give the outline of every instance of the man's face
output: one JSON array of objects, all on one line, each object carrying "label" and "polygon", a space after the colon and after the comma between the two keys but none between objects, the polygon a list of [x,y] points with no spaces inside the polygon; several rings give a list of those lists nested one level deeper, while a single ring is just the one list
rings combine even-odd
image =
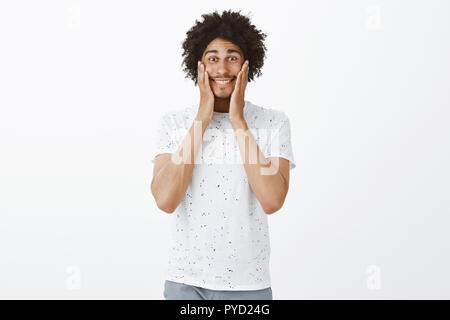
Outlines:
[{"label": "man's face", "polygon": [[[242,50],[236,45],[231,42],[220,38],[217,38],[209,43],[202,56],[202,62],[206,66],[206,70],[208,73],[210,85],[215,97],[225,99],[230,97],[234,89],[238,73],[240,72],[243,63],[245,62]],[[224,81],[231,80],[226,83],[219,83],[220,80]]]}]

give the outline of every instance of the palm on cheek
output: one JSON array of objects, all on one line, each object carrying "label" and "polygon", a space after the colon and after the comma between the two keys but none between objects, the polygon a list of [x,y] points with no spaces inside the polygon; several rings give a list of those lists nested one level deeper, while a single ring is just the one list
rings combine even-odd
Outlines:
[{"label": "palm on cheek", "polygon": [[248,71],[249,69],[248,64],[248,60],[244,62],[238,75],[234,90],[233,90],[230,101],[230,109],[229,113],[230,119],[244,119],[243,112],[245,91],[248,80]]}]

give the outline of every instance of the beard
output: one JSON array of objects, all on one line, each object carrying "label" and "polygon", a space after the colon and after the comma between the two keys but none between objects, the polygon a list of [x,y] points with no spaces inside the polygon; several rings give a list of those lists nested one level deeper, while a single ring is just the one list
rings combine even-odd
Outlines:
[{"label": "beard", "polygon": [[225,92],[217,94],[213,91],[214,97],[218,99],[229,99],[231,96],[231,94],[225,93]]},{"label": "beard", "polygon": [[215,90],[213,89],[212,91],[215,98],[220,99],[230,99],[232,94],[234,91],[234,86],[230,93],[228,93],[228,90],[221,90],[219,89]]}]

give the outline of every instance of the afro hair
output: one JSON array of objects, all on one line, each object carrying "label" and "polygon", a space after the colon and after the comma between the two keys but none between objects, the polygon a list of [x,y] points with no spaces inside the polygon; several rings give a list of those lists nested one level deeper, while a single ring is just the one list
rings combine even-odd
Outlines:
[{"label": "afro hair", "polygon": [[217,38],[221,38],[231,42],[240,47],[244,54],[244,61],[249,60],[248,82],[252,81],[255,75],[258,77],[261,76],[261,69],[264,63],[266,48],[264,44],[264,40],[267,35],[259,30],[251,23],[249,18],[240,14],[240,11],[236,12],[228,11],[223,11],[222,16],[216,11],[209,14],[202,14],[203,20],[201,23],[197,19],[194,26],[186,33],[187,37],[182,44],[183,51],[182,55],[184,59],[181,66],[185,65],[183,71],[187,74],[185,78],[191,78],[197,86],[197,70],[198,66],[197,61],[201,60],[204,51],[210,42]]}]

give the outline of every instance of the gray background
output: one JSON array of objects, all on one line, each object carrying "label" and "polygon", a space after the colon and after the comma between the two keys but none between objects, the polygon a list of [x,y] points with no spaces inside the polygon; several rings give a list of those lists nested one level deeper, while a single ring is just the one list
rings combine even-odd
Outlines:
[{"label": "gray background", "polygon": [[245,98],[258,105],[285,111],[290,118],[296,167],[291,173],[290,189],[284,207],[270,217],[272,286],[274,299],[385,299],[450,298],[449,184],[450,48],[450,1],[364,1],[360,0],[322,1],[230,1],[219,4],[208,1],[180,2],[118,1],[3,1],[0,5],[0,298],[83,298],[162,299],[168,248],[170,216],[158,210],[150,191],[155,128],[161,113],[198,103],[198,88],[181,73],[181,45],[186,32],[203,13],[233,8],[251,16],[253,23],[267,34],[268,54],[262,77],[248,84]]}]

